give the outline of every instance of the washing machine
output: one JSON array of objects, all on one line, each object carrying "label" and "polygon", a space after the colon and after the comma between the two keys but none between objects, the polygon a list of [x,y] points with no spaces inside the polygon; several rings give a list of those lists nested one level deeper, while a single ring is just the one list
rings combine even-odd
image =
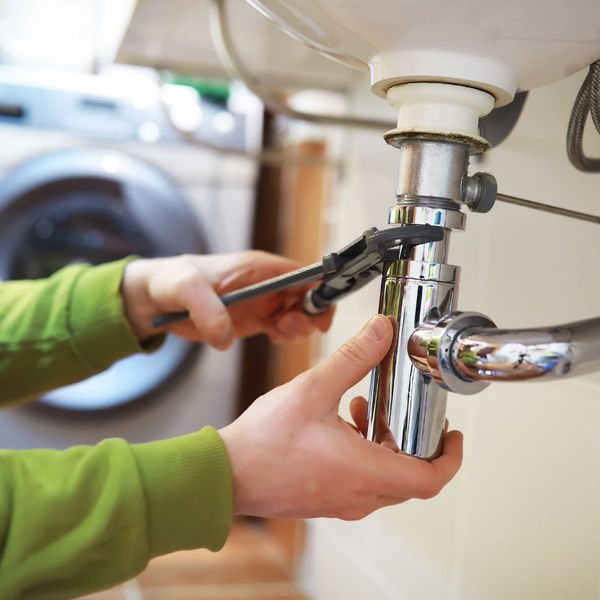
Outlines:
[{"label": "washing machine", "polygon": [[[106,114],[124,99],[90,85],[91,77],[77,85],[38,88],[13,79],[5,86],[0,72],[0,279],[44,277],[67,263],[82,262],[101,263],[131,254],[146,256],[167,256],[185,252],[216,253],[240,251],[249,248],[253,218],[256,166],[250,158],[208,150],[199,145],[179,142],[172,129],[159,119],[160,110],[133,97],[131,103],[139,112],[116,111]],[[77,444],[93,444],[108,437],[122,437],[134,443],[165,438],[199,430],[203,425],[223,426],[234,418],[239,379],[241,348],[237,343],[225,353],[170,336],[158,353],[125,358],[108,371],[79,384],[53,391],[32,403],[0,410],[0,448],[62,448]],[[247,124],[234,113],[224,128],[226,109],[223,105],[211,108],[220,115],[215,124],[237,144],[247,135]]]}]

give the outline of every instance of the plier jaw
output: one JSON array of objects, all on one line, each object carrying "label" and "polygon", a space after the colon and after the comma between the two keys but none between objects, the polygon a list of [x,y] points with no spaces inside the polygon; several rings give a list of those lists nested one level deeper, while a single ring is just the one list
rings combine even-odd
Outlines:
[{"label": "plier jaw", "polygon": [[384,260],[389,259],[392,254],[396,260],[406,253],[406,249],[425,243],[441,241],[444,235],[444,228],[428,225],[399,225],[380,230],[372,228],[364,232],[362,236],[356,239],[338,252],[325,256],[322,261],[323,273],[320,286],[306,293],[301,306],[305,312],[312,315],[324,312],[330,304],[360,289],[381,273]]}]

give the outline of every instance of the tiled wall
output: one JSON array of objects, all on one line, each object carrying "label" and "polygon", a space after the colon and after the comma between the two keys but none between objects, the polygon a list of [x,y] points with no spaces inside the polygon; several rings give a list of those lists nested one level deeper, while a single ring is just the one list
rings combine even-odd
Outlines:
[{"label": "tiled wall", "polygon": [[[465,456],[463,470],[438,498],[388,508],[358,523],[322,520],[309,522],[309,538],[302,582],[313,600],[565,600],[598,600],[600,591],[600,375],[570,381],[538,384],[496,384],[474,397],[450,395],[448,414],[451,424],[465,433]],[[467,232],[453,234],[451,261],[463,267],[459,308],[487,313],[501,327],[551,324],[600,315],[600,230],[599,226],[505,205],[498,204],[491,215],[468,215]],[[484,165],[473,165],[473,170],[488,170],[496,175],[502,192],[600,214],[600,175],[579,174],[567,161],[564,141],[571,105],[583,77],[582,73],[531,94],[517,128],[507,142],[489,153]],[[373,131],[348,134],[348,166],[330,217],[333,225],[330,243],[332,250],[370,225],[384,225],[388,208],[394,201],[396,156]],[[325,354],[351,335],[376,310],[378,289],[376,284],[340,304],[333,329],[324,342]],[[366,90],[356,93],[356,111],[391,115],[382,101],[371,98]],[[588,135],[586,150],[600,156],[600,138]],[[365,380],[356,389],[366,395],[369,382]]]}]

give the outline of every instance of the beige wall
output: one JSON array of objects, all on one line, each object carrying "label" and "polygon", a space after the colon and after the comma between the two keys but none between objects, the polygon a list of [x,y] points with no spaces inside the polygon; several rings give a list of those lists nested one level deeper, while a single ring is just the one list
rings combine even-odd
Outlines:
[{"label": "beige wall", "polygon": [[[384,510],[358,523],[321,520],[309,522],[309,545],[302,577],[313,600],[471,600],[600,599],[600,375],[566,382],[537,384],[496,384],[473,398],[450,395],[448,414],[451,424],[465,433],[465,458],[462,472],[439,497],[427,502],[416,501]],[[490,215],[469,215],[466,233],[453,235],[451,260],[463,268],[459,308],[487,313],[500,326],[544,325],[600,315],[600,228],[594,225],[499,204]],[[564,140],[570,109],[583,74],[532,93],[517,129],[506,143],[490,153],[484,166],[474,164],[472,169],[493,171],[503,192],[600,214],[600,175],[582,175],[568,164]],[[347,134],[348,165],[331,213],[331,250],[357,235],[363,228],[385,224],[387,208],[394,202],[395,154],[372,131]],[[330,352],[376,310],[378,289],[375,284],[341,304],[333,330],[325,340],[324,352]],[[356,96],[357,110],[388,115],[384,103],[361,91]],[[600,155],[600,139],[589,135],[589,151]],[[369,384],[366,380],[356,387],[365,395]]]}]

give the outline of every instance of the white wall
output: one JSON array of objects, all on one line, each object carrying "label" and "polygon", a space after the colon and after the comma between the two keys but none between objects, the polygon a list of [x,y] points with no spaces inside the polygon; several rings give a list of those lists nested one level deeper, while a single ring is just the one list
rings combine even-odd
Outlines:
[{"label": "white wall", "polygon": [[[565,382],[534,384],[496,384],[474,397],[449,396],[448,416],[452,425],[465,433],[465,464],[456,479],[435,500],[412,502],[384,510],[358,523],[322,520],[309,522],[308,549],[302,577],[307,591],[314,600],[422,600],[445,599],[475,600],[600,599],[600,375]],[[459,308],[487,313],[501,327],[550,324],[600,315],[600,230],[598,226],[498,203],[491,215],[469,215],[466,233],[453,235],[451,261],[463,267]],[[473,165],[474,170],[488,170],[496,175],[502,192],[600,214],[600,175],[582,175],[568,164],[564,141],[570,109],[583,73],[531,94],[517,128],[506,143],[489,153],[484,165]],[[394,203],[396,155],[375,133],[360,131],[348,135],[349,163],[331,216],[331,249],[351,239],[365,227],[385,224],[388,207]],[[329,353],[376,311],[378,290],[375,284],[339,305],[336,321],[323,350]],[[392,115],[381,100],[371,99],[366,90],[356,93],[357,111]],[[600,156],[600,137],[589,136],[589,152]],[[356,388],[365,395],[369,386],[366,379]]]}]

